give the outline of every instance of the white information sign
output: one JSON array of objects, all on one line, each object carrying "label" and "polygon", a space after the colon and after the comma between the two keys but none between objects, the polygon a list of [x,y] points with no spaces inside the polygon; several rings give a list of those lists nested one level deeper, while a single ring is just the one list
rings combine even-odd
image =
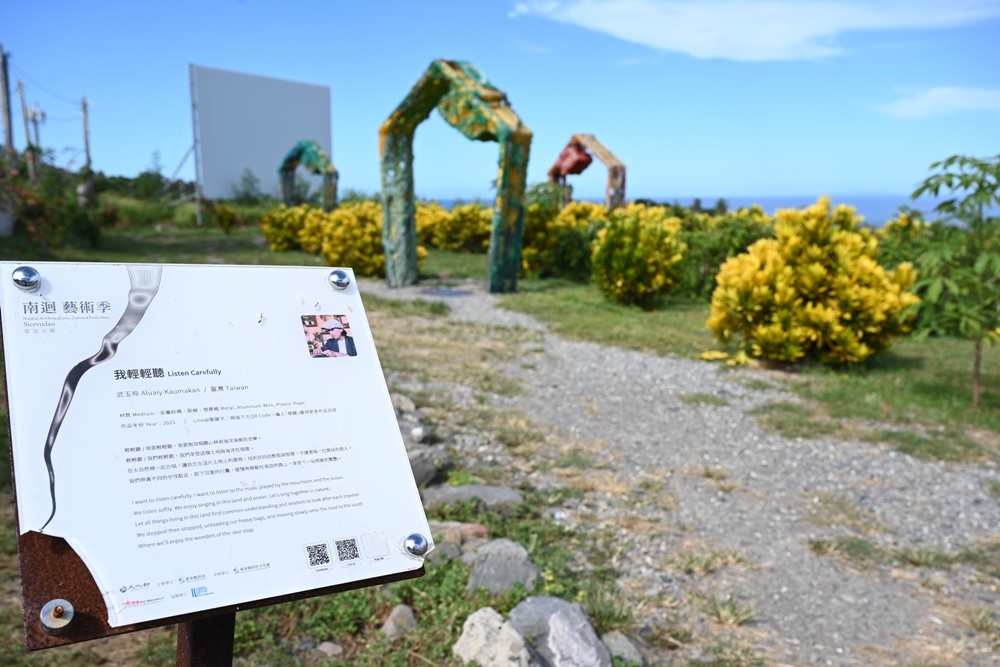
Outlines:
[{"label": "white information sign", "polygon": [[[109,625],[116,627],[415,570],[424,562],[403,548],[409,534],[431,537],[395,417],[357,285],[350,270],[341,270],[351,281],[343,290],[331,286],[331,268],[95,264],[2,262],[0,303],[20,532],[35,531],[64,538],[86,564],[107,601]],[[21,290],[11,277],[24,265],[41,275],[37,291]]]}]

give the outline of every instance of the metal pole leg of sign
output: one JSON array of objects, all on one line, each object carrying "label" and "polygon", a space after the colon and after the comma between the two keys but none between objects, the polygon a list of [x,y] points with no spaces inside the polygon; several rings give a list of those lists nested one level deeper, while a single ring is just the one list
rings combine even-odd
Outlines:
[{"label": "metal pole leg of sign", "polygon": [[236,617],[235,612],[214,617],[180,623],[179,622],[176,667],[232,667],[233,658],[235,622]]}]

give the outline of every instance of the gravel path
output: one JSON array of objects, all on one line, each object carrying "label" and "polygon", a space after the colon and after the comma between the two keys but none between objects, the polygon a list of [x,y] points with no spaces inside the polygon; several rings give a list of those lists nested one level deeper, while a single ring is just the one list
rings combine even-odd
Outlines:
[{"label": "gravel path", "polygon": [[[989,486],[1000,482],[996,464],[957,464],[921,461],[879,445],[831,439],[789,439],[761,430],[747,411],[767,403],[797,401],[773,374],[759,370],[727,371],[712,363],[666,357],[561,339],[530,317],[496,308],[496,299],[474,284],[460,285],[465,294],[441,296],[425,285],[389,290],[382,282],[361,281],[362,292],[400,299],[445,300],[451,307],[451,319],[541,331],[543,349],[501,370],[519,378],[525,390],[514,397],[493,397],[493,408],[518,410],[562,441],[576,443],[602,473],[578,471],[597,480],[583,498],[570,499],[552,514],[559,522],[596,535],[616,534],[615,565],[623,575],[618,584],[638,601],[639,616],[648,623],[689,627],[696,636],[737,637],[776,665],[998,665],[1000,660],[990,647],[998,635],[974,629],[971,619],[986,610],[1000,620],[998,581],[967,564],[936,568],[885,564],[859,565],[833,554],[817,555],[809,541],[857,536],[887,550],[910,549],[912,553],[955,552],[996,540],[1000,532],[1000,504]],[[754,609],[751,621],[738,627],[721,626],[706,615],[703,600],[729,597]],[[698,650],[686,647],[663,656],[664,663],[704,659]],[[550,469],[528,475],[539,487],[560,482]],[[684,562],[714,557],[717,569],[684,567]],[[720,405],[703,403],[713,396]]]}]

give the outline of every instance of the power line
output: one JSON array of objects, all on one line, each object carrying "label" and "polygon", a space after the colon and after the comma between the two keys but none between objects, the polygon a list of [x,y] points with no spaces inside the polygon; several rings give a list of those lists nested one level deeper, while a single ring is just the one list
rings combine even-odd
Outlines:
[{"label": "power line", "polygon": [[75,107],[79,105],[79,100],[73,100],[52,91],[40,83],[11,60],[9,62],[10,66],[22,76],[31,82],[45,93],[59,100],[72,105]]},{"label": "power line", "polygon": [[62,117],[55,117],[46,115],[45,122],[79,122],[81,119],[81,115],[70,116]]}]

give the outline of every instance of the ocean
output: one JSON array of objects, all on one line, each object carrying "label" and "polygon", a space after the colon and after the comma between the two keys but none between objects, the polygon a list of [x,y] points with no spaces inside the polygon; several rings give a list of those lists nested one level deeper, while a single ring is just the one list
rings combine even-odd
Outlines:
[{"label": "ocean", "polygon": [[[832,205],[846,204],[855,208],[858,215],[863,216],[865,224],[876,227],[880,227],[897,216],[899,206],[906,205],[912,209],[922,211],[927,220],[932,220],[940,216],[932,211],[940,200],[932,197],[922,197],[915,201],[910,199],[908,195],[834,195],[830,194]],[[777,209],[798,208],[814,204],[819,196],[797,196],[729,197],[724,197],[729,211],[757,204],[768,214],[773,215]],[[671,203],[678,201],[681,205],[691,207],[695,197],[648,197],[656,202]],[[700,197],[702,209],[713,209],[719,197]]]}]

